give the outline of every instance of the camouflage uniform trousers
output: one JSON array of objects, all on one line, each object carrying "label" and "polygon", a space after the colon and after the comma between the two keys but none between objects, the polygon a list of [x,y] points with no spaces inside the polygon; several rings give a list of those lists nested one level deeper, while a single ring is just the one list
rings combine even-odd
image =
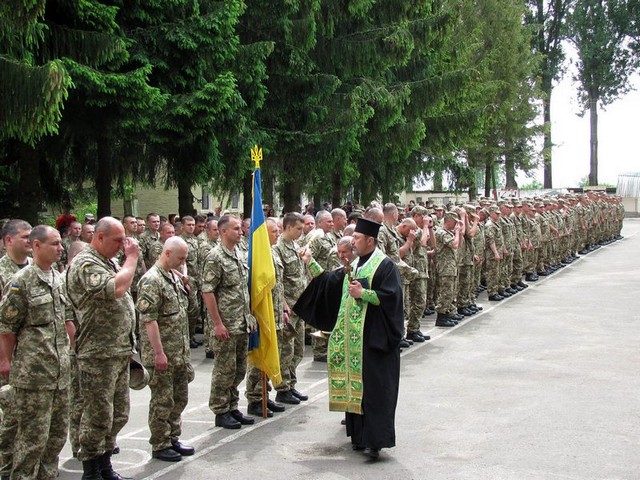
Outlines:
[{"label": "camouflage uniform trousers", "polygon": [[455,300],[457,276],[449,276],[439,275],[438,295],[436,309],[439,314],[451,314],[456,311]]},{"label": "camouflage uniform trousers", "polygon": [[189,332],[190,338],[194,338],[196,327],[201,321],[201,310],[199,300],[201,297],[199,289],[192,283],[191,289],[189,293],[188,299],[189,303],[188,306]]},{"label": "camouflage uniform trousers", "polygon": [[509,250],[509,254],[504,257],[501,261],[500,279],[499,282],[500,287],[500,291],[504,290],[510,287],[511,282],[510,281],[511,275],[513,268],[513,252]]},{"label": "camouflage uniform trousers", "polygon": [[438,279],[437,272],[435,272],[435,268],[430,268],[431,276],[431,280],[427,286],[427,306],[435,305],[437,297],[437,287]]},{"label": "camouflage uniform trousers", "polygon": [[[3,407],[3,414],[2,421],[0,425],[0,473],[4,476],[9,476],[12,467],[13,457],[13,449],[14,441],[17,431],[17,427],[16,416],[13,412],[14,408],[13,403],[13,396]],[[3,380],[0,385],[5,386],[7,382]]]},{"label": "camouflage uniform trousers", "polygon": [[547,258],[548,242],[545,241],[541,242],[538,254],[536,266],[536,272],[543,272],[546,268],[547,262]]},{"label": "camouflage uniform trousers", "polygon": [[312,347],[314,359],[317,358],[322,357],[327,355],[328,347],[328,340],[324,338],[318,337],[314,335],[312,338]]},{"label": "camouflage uniform trousers", "polygon": [[69,393],[67,388],[48,390],[43,389],[33,390],[14,388],[15,392],[14,403],[14,411],[18,427],[13,447],[13,467],[11,473],[11,479],[55,480],[58,474],[58,456],[66,441],[68,432],[68,421]]},{"label": "camouflage uniform trousers", "polygon": [[416,278],[411,283],[409,287],[410,295],[410,308],[406,330],[408,335],[420,330],[420,322],[425,310],[427,298],[428,282],[428,278]]},{"label": "camouflage uniform trousers", "polygon": [[304,344],[305,322],[296,315],[292,313],[289,319],[289,325],[283,327],[281,337],[278,337],[280,353],[280,363],[281,367],[282,383],[276,386],[276,391],[288,391],[295,388],[297,381],[296,370],[302,359],[304,354]]},{"label": "camouflage uniform trousers", "polygon": [[513,253],[512,272],[510,282],[512,284],[516,284],[522,281],[522,277],[524,269],[524,263],[523,252],[519,244]]},{"label": "camouflage uniform trousers", "polygon": [[473,265],[461,265],[458,269],[458,281],[456,302],[459,307],[466,307],[473,304],[471,288],[472,290]]},{"label": "camouflage uniform trousers", "polygon": [[81,393],[84,399],[82,417],[80,423],[80,450],[77,458],[82,461],[93,459],[107,452],[111,452],[115,446],[117,435],[126,424],[128,420],[130,407],[129,394],[129,355],[106,358],[77,359],[80,375]]},{"label": "camouflage uniform trousers", "polygon": [[154,452],[171,447],[171,440],[180,438],[181,432],[181,416],[188,403],[188,378],[189,374],[187,364],[169,364],[167,370],[161,371],[154,368],[148,368],[150,375],[149,385],[151,392],[148,419],[149,428],[151,433],[149,441]]},{"label": "camouflage uniform trousers", "polygon": [[76,356],[73,352],[70,356],[71,380],[69,390],[69,437],[73,455],[76,456],[80,449],[80,442],[79,438],[80,430],[80,425],[83,409],[83,400],[81,391],[79,370]]},{"label": "camouflage uniform trousers", "polygon": [[501,264],[502,260],[497,260],[492,256],[487,256],[486,261],[486,272],[487,292],[488,296],[492,296],[497,294],[500,290],[500,278]]},{"label": "camouflage uniform trousers", "polygon": [[238,408],[239,394],[238,387],[245,377],[247,369],[248,337],[247,332],[237,334],[230,334],[230,338],[222,340],[212,336],[212,349],[215,355],[214,365],[212,375],[209,403],[209,407],[216,415],[223,414]]}]

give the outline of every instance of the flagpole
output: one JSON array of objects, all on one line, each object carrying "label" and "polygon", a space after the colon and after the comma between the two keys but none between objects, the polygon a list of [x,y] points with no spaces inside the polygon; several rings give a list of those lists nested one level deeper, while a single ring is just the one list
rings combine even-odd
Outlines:
[{"label": "flagpole", "polygon": [[268,416],[267,401],[268,394],[267,389],[267,379],[266,374],[263,370],[262,373],[262,380],[261,378],[262,384],[262,414],[263,418],[267,418]]}]

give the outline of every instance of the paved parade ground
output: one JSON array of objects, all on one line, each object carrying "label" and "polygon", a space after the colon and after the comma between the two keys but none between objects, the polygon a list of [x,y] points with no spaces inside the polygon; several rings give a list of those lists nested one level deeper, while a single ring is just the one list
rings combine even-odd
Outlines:
[{"label": "paved parade ground", "polygon": [[[623,231],[624,239],[590,253],[511,298],[493,304],[482,293],[477,301],[485,310],[450,329],[433,327],[435,316],[424,317],[422,331],[433,338],[428,343],[416,344],[403,352],[399,403],[396,418],[397,447],[382,451],[378,461],[366,460],[362,453],[353,451],[340,423],[343,415],[328,411],[326,364],[314,362],[310,346],[298,371],[298,389],[309,394],[310,400],[266,420],[257,419],[256,425],[232,431],[215,427],[208,401],[212,361],[204,358],[204,347],[192,351],[197,378],[190,386],[190,401],[184,416],[182,442],[196,446],[196,455],[174,464],[151,459],[147,421],[149,390],[131,391],[131,417],[118,440],[122,452],[112,458],[119,473],[139,480],[146,479],[456,479],[576,479],[640,479],[640,219],[626,219]],[[62,452],[60,480],[80,478],[82,468],[67,444]],[[247,411],[243,385],[241,410]]]}]

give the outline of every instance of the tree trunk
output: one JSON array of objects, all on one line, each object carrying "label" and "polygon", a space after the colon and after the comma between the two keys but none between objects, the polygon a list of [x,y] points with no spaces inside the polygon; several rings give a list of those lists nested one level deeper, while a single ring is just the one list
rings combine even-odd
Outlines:
[{"label": "tree trunk", "polygon": [[253,193],[253,171],[249,169],[246,173],[243,179],[243,219],[251,216],[253,201],[252,195]]},{"label": "tree trunk", "polygon": [[97,163],[95,183],[97,195],[97,215],[98,219],[111,215],[111,192],[112,180],[111,157],[112,153],[108,141],[104,139],[99,139],[97,143]]},{"label": "tree trunk", "polygon": [[439,169],[434,171],[433,180],[433,190],[437,192],[439,192],[443,191],[443,174],[442,170]]},{"label": "tree trunk", "polygon": [[505,144],[505,160],[506,182],[506,189],[518,189],[517,183],[515,178],[516,174],[514,161],[512,155],[512,143],[506,139]]},{"label": "tree trunk", "polygon": [[551,97],[553,85],[552,82],[552,78],[548,75],[543,73],[541,85],[542,93],[543,115],[544,124],[543,125],[543,151],[544,177],[543,182],[544,188],[549,189],[553,188],[552,175],[552,149],[553,145],[552,141],[551,122]]},{"label": "tree trunk", "polygon": [[182,177],[177,181],[178,193],[178,211],[181,218],[187,215],[194,215],[193,200],[194,198],[191,189],[192,183],[188,178]]},{"label": "tree trunk", "polygon": [[276,210],[276,207],[274,199],[274,176],[268,173],[263,169],[261,169],[263,183],[262,181],[262,197],[263,203],[267,204],[275,210]]},{"label": "tree trunk", "polygon": [[337,208],[342,206],[342,181],[341,172],[337,169],[332,176],[332,193],[331,202],[333,208]]},{"label": "tree trunk", "polygon": [[488,159],[489,158],[485,159],[485,179],[484,196],[486,197],[490,197],[492,181],[493,180],[492,175],[491,161]]},{"label": "tree trunk", "polygon": [[285,181],[283,185],[283,194],[284,212],[299,212],[300,208],[301,184],[294,179],[290,179]]},{"label": "tree trunk", "polygon": [[33,226],[40,224],[38,217],[42,196],[40,189],[39,174],[39,162],[36,150],[27,144],[19,143],[16,149],[19,155],[18,167],[19,171],[18,192],[19,218],[28,222]]},{"label": "tree trunk", "polygon": [[597,106],[598,98],[594,93],[590,91],[589,96],[590,124],[590,162],[589,185],[594,186],[598,185],[598,115]]}]

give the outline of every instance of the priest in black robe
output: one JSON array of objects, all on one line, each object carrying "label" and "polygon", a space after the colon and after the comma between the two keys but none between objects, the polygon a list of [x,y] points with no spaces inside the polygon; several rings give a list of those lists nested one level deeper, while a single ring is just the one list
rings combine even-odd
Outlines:
[{"label": "priest in black robe", "polygon": [[376,247],[376,239],[380,224],[360,217],[352,239],[357,258],[350,266],[325,273],[312,261],[309,268],[316,276],[294,306],[294,311],[309,324],[321,330],[331,332],[328,351],[330,410],[346,412],[346,429],[354,450],[363,450],[368,457],[377,458],[381,449],[395,446],[395,413],[398,395],[400,370],[400,353],[399,344],[402,337],[404,323],[403,312],[402,283],[396,265]]}]

